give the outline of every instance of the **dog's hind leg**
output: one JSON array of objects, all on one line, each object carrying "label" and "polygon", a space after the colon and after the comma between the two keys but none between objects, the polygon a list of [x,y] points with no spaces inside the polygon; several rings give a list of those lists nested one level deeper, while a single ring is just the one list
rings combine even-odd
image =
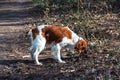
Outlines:
[{"label": "dog's hind leg", "polygon": [[35,40],[32,42],[31,53],[31,58],[36,61],[34,62],[38,65],[42,65],[42,63],[40,63],[38,57],[42,50],[44,49],[46,41],[44,40],[46,39],[39,37],[41,36],[36,36]]},{"label": "dog's hind leg", "polygon": [[34,47],[31,52],[31,57],[34,61],[35,60],[36,65],[42,65],[42,63],[40,63],[38,57],[41,52],[43,49],[41,46],[36,46],[38,47]]}]

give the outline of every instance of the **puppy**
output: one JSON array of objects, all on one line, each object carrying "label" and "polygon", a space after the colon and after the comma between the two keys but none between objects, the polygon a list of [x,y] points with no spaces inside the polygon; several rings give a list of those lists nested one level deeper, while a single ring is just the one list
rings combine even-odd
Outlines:
[{"label": "puppy", "polygon": [[86,50],[87,44],[85,40],[81,37],[80,37],[67,27],[64,27],[56,25],[41,25],[31,30],[30,31],[29,33],[31,41],[32,46],[31,47],[31,57],[35,62],[37,65],[41,65],[43,64],[39,62],[38,57],[38,56],[45,47],[46,43],[47,44],[51,46],[51,52],[53,56],[54,59],[58,60],[59,63],[64,63],[66,62],[62,60],[61,57],[60,50],[64,47],[69,45],[70,46],[76,50],[80,53],[84,53]]}]

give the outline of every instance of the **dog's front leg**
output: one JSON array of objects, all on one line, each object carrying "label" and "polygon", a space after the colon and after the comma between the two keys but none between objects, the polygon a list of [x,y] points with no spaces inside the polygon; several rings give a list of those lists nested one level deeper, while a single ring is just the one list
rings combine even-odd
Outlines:
[{"label": "dog's front leg", "polygon": [[52,52],[53,58],[58,60],[59,63],[67,63],[61,59],[60,50],[61,50],[61,46],[58,44],[54,45],[52,48]]}]

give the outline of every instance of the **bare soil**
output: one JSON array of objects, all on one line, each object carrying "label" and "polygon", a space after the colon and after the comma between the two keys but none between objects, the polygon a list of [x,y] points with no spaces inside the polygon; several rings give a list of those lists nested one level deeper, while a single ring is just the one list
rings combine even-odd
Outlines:
[{"label": "bare soil", "polygon": [[[32,0],[0,0],[0,80],[101,80],[106,79],[106,80],[110,79],[115,80],[120,80],[120,59],[119,52],[112,52],[104,51],[104,53],[97,54],[95,53],[88,52],[87,55],[68,55],[68,57],[63,59],[68,63],[64,64],[60,64],[53,60],[49,54],[50,53],[48,50],[44,50],[40,56],[39,60],[43,63],[43,66],[38,66],[34,64],[34,63],[29,56],[29,50],[30,44],[26,35],[27,30],[33,25],[30,25],[36,21],[36,20],[32,18],[31,13],[32,4],[33,6]],[[118,38],[115,43],[114,41],[111,47],[115,47],[120,45],[119,40]],[[100,26],[106,25],[101,22]],[[69,51],[67,52],[64,51],[64,53],[69,53]],[[119,26],[117,29],[119,28],[118,33],[120,29]],[[117,18],[116,21],[117,19],[119,23],[119,21]]]}]

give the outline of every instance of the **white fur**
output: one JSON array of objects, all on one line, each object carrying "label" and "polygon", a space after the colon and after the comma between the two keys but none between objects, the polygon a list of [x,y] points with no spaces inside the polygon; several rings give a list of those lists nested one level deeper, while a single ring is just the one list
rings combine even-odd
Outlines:
[{"label": "white fur", "polygon": [[[51,51],[54,59],[58,60],[59,63],[64,63],[66,62],[62,60],[61,57],[60,52],[61,48],[65,46],[70,45],[73,47],[75,46],[75,45],[78,41],[78,40],[82,39],[82,38],[78,36],[72,31],[67,27],[72,33],[72,39],[68,39],[67,37],[64,37],[61,42],[57,43],[58,44],[51,43],[52,47],[51,45]],[[31,50],[31,56],[34,61],[35,59],[35,63],[38,65],[42,65],[43,64],[39,62],[38,57],[39,53],[45,48],[46,40],[42,35],[42,29],[46,26],[44,25],[40,25],[39,27],[38,25],[39,35],[38,34],[34,40],[33,39],[31,39],[32,43]],[[32,38],[32,34],[31,33],[31,38]]]}]

